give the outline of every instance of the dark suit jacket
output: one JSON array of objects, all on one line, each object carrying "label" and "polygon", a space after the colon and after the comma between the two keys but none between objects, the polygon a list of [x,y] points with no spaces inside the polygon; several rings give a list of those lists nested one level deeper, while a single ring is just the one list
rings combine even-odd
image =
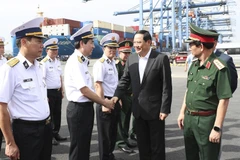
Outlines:
[{"label": "dark suit jacket", "polygon": [[231,89],[233,94],[235,90],[236,90],[238,82],[238,76],[235,65],[233,62],[233,61],[232,57],[217,50],[216,49],[215,55],[226,63],[230,72],[231,80]]},{"label": "dark suit jacket", "polygon": [[172,85],[171,72],[169,60],[167,55],[155,51],[151,51],[145,70],[141,84],[140,85],[139,64],[139,59],[138,54],[132,54],[128,59],[125,66],[124,73],[120,80],[117,88],[115,92],[115,96],[119,98],[125,93],[130,84],[132,85],[133,97],[133,114],[136,118],[140,117],[146,120],[151,120],[159,118],[159,112],[166,113],[166,114],[170,113],[171,108],[172,96]]}]

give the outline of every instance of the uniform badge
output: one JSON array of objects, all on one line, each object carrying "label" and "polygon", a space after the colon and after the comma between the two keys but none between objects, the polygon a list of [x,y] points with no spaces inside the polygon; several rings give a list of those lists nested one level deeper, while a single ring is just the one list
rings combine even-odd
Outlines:
[{"label": "uniform badge", "polygon": [[206,80],[210,80],[211,78],[207,76],[202,76],[202,78]]},{"label": "uniform badge", "polygon": [[209,69],[211,65],[211,62],[209,60],[206,65],[206,68]]},{"label": "uniform badge", "polygon": [[127,41],[125,44],[125,47],[129,47],[130,45],[129,41],[128,43]]},{"label": "uniform badge", "polygon": [[106,63],[110,63],[110,60],[109,59],[105,60],[108,62]]},{"label": "uniform badge", "polygon": [[111,39],[113,42],[115,39],[114,35]]},{"label": "uniform badge", "polygon": [[224,65],[221,61],[217,60],[219,59],[214,59],[213,63],[214,63],[216,67],[220,70],[226,67]]},{"label": "uniform badge", "polygon": [[81,56],[82,61],[84,62],[85,60],[84,56]]},{"label": "uniform badge", "polygon": [[25,62],[24,60],[23,64],[26,69],[29,67],[29,66],[26,60]]}]

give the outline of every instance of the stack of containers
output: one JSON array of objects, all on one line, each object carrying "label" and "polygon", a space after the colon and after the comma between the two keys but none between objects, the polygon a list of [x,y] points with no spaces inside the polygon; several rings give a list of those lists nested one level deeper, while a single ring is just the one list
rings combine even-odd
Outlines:
[{"label": "stack of containers", "polygon": [[133,41],[134,33],[134,29],[131,27],[124,26],[124,39],[127,40]]},{"label": "stack of containers", "polygon": [[123,41],[124,39],[124,26],[119,25],[115,24],[112,23],[111,26],[112,33],[117,33],[119,36],[120,37],[119,42]]},{"label": "stack of containers", "polygon": [[111,33],[111,23],[106,22],[97,20],[96,20],[94,21],[93,22],[93,31],[94,35],[99,42],[106,34]]},{"label": "stack of containers", "polygon": [[55,24],[54,22],[55,25],[69,24],[69,28],[71,36],[73,33],[73,31],[75,31],[79,29],[80,29],[80,21],[72,20],[70,19],[61,18],[57,19],[54,19]]}]

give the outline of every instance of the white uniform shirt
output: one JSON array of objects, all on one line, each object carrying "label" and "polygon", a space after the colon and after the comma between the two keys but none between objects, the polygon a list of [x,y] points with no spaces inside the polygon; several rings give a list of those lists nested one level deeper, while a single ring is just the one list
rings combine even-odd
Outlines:
[{"label": "white uniform shirt", "polygon": [[43,76],[46,81],[47,89],[57,89],[61,88],[61,78],[60,78],[62,74],[61,64],[60,61],[55,58],[54,62],[49,56],[46,56],[47,60],[48,61],[41,61],[42,66],[43,65],[42,69],[43,67]]},{"label": "white uniform shirt", "polygon": [[75,49],[74,53],[69,57],[65,66],[64,77],[64,83],[66,95],[68,101],[79,102],[91,102],[91,100],[84,96],[80,91],[80,89],[84,87],[88,87],[90,90],[94,91],[93,89],[93,85],[91,76],[88,70],[88,65],[89,59],[84,56],[79,51]]},{"label": "white uniform shirt", "polygon": [[140,83],[141,85],[142,81],[145,70],[148,60],[149,57],[151,52],[151,48],[148,53],[147,53],[145,57],[140,57],[139,55],[139,71],[140,79]]},{"label": "white uniform shirt", "polygon": [[6,64],[7,60],[5,57],[1,56],[0,57],[0,68],[5,62]]},{"label": "white uniform shirt", "polygon": [[[103,92],[104,92],[104,96],[112,97],[113,96],[118,84],[118,72],[115,65],[115,61],[113,59],[112,61],[109,59],[103,54],[102,58],[99,60],[96,61],[93,67],[93,71],[94,81],[95,82],[99,81],[102,82]],[[102,63],[101,60],[101,59],[105,59],[104,60]]]},{"label": "white uniform shirt", "polygon": [[49,111],[49,107],[47,97],[46,83],[45,82],[42,75],[42,71],[40,63],[36,60],[34,61],[34,65],[30,62],[29,62],[20,52],[16,58],[20,61],[16,65],[12,67],[5,63],[0,69],[0,102],[8,103],[8,108],[10,115],[12,119],[33,120],[41,120],[45,119],[49,116],[50,112]]}]

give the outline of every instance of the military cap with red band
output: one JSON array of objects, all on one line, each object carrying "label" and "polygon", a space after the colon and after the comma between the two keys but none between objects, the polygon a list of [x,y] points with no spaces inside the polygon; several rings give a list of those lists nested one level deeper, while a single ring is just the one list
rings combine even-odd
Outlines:
[{"label": "military cap with red band", "polygon": [[219,34],[214,32],[212,32],[208,30],[203,29],[198,27],[193,24],[190,23],[189,25],[191,34],[190,35],[188,39],[184,41],[186,42],[184,43],[190,43],[194,41],[199,41],[205,43],[214,43],[215,39],[213,38],[219,36]]}]

